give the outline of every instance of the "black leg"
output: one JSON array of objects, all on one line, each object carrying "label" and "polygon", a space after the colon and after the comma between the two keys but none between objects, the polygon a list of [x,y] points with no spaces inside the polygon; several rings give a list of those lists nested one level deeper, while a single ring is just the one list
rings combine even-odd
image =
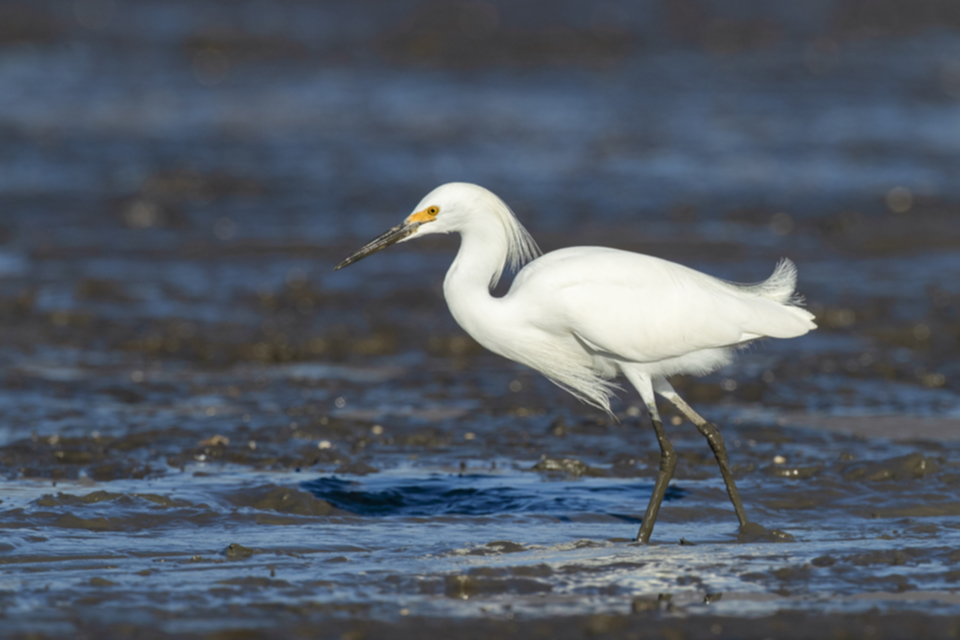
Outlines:
[{"label": "black leg", "polygon": [[677,462],[677,457],[671,442],[667,438],[662,423],[657,415],[653,411],[651,417],[661,451],[659,468],[654,490],[642,521],[637,537],[637,542],[648,543],[654,527],[658,513],[668,485],[674,473]]},{"label": "black leg", "polygon": [[724,440],[718,428],[713,424],[708,422],[688,405],[676,392],[668,382],[661,377],[653,381],[653,387],[655,391],[670,401],[688,418],[692,421],[698,430],[706,439],[717,460],[728,494],[737,516],[742,530],[749,522],[733,477],[730,468]]},{"label": "black leg", "polygon": [[730,468],[724,441],[719,429],[713,424],[705,421],[701,423],[695,423],[697,428],[706,439],[717,460],[730,499],[733,505],[741,527],[746,526],[749,522],[733,477]]}]

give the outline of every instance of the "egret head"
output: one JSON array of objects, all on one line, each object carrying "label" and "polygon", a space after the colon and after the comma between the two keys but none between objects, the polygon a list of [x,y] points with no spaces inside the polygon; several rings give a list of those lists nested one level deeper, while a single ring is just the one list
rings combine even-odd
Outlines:
[{"label": "egret head", "polygon": [[488,194],[499,201],[493,194],[479,186],[465,183],[448,183],[437,188],[424,197],[414,210],[402,223],[392,228],[363,247],[336,266],[335,270],[341,269],[395,243],[402,242],[415,237],[435,233],[448,233],[462,229],[469,215],[484,199],[484,194]]}]

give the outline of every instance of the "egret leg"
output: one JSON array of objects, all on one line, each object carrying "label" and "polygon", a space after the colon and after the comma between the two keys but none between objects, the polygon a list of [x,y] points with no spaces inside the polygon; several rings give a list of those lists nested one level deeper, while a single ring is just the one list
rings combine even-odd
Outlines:
[{"label": "egret leg", "polygon": [[677,457],[672,444],[667,437],[657,410],[651,377],[645,375],[624,371],[626,376],[639,392],[647,408],[651,418],[661,452],[659,467],[654,489],[643,518],[641,526],[637,535],[637,542],[648,543],[650,538],[664,497],[669,483],[673,476],[677,462]]},{"label": "egret leg", "polygon": [[717,426],[707,421],[690,407],[679,395],[665,379],[659,378],[653,381],[653,387],[656,392],[671,402],[685,415],[692,421],[698,430],[706,439],[717,460],[728,494],[742,528],[749,522],[730,468],[724,440]]}]

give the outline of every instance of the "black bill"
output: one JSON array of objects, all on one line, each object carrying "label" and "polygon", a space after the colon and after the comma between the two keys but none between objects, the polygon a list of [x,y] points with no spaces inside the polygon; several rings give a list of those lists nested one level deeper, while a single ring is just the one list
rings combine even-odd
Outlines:
[{"label": "black bill", "polygon": [[421,223],[419,222],[407,223],[405,222],[391,229],[375,239],[344,260],[335,267],[335,271],[350,265],[409,236],[415,232]]}]

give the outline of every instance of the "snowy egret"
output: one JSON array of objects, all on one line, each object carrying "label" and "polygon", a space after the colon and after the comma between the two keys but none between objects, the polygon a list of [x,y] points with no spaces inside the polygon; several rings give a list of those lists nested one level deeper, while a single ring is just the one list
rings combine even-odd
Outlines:
[{"label": "snowy egret", "polygon": [[[667,376],[680,373],[705,374],[729,363],[736,348],[764,337],[789,338],[803,335],[815,327],[812,314],[801,308],[795,294],[796,268],[783,258],[767,281],[749,285],[727,282],[669,261],[635,253],[600,247],[572,247],[541,255],[535,242],[502,199],[482,187],[464,183],[448,183],[429,193],[406,219],[340,263],[336,271],[393,244],[426,234],[460,232],[462,245],[444,279],[444,295],[454,319],[476,341],[493,352],[537,370],[574,396],[609,413],[615,378],[622,373],[638,391],[650,415],[661,452],[659,469],[654,489],[636,539],[647,543],[678,459],[657,411],[655,393],[673,403],[705,437],[715,456],[742,529],[749,523],[733,478],[721,432],[692,409],[667,382]],[[490,295],[506,265],[519,270],[508,292],[499,298]]]}]

